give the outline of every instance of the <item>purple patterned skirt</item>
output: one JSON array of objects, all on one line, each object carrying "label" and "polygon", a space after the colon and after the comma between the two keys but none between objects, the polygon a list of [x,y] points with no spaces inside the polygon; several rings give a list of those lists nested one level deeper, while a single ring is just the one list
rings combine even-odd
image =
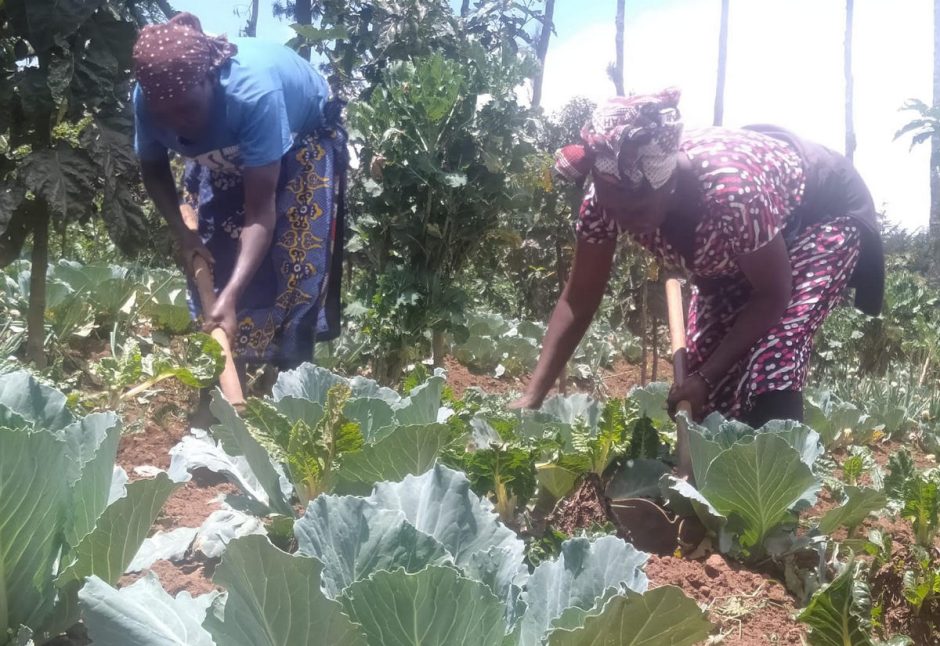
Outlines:
[{"label": "purple patterned skirt", "polygon": [[[782,317],[715,386],[709,397],[705,413],[717,411],[728,417],[739,417],[748,411],[753,397],[769,391],[801,391],[804,387],[815,334],[833,308],[840,303],[859,257],[861,238],[857,222],[850,218],[838,218],[808,226],[788,246],[793,278],[792,298]],[[749,299],[750,287],[745,277],[721,282],[721,289],[695,290],[689,307],[688,346],[690,372],[701,366],[726,336]]]},{"label": "purple patterned skirt", "polygon": [[[235,357],[249,363],[270,363],[286,369],[312,359],[314,342],[334,338],[338,332],[344,189],[347,158],[345,132],[338,128],[302,138],[283,156],[276,198],[277,219],[271,247],[237,305],[237,333],[234,344]],[[239,238],[244,218],[244,190],[240,174],[214,170],[194,162],[188,162],[184,182],[184,199],[197,210],[200,236],[215,259],[213,274],[217,292],[227,283],[237,260]],[[201,310],[197,292],[191,283],[189,292],[194,316]]]}]

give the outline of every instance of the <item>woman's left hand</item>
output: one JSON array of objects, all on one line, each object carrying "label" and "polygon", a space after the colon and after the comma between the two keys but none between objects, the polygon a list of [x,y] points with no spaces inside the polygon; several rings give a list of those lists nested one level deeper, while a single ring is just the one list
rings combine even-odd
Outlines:
[{"label": "woman's left hand", "polygon": [[233,343],[235,338],[237,329],[236,310],[234,300],[226,296],[224,290],[219,296],[210,311],[204,315],[204,330],[208,332],[217,327],[222,329],[226,334],[230,343]]},{"label": "woman's left hand", "polygon": [[704,379],[699,374],[693,374],[686,377],[681,387],[673,384],[667,398],[667,404],[670,415],[674,417],[679,403],[685,401],[690,404],[693,421],[698,421],[702,419],[710,390]]}]

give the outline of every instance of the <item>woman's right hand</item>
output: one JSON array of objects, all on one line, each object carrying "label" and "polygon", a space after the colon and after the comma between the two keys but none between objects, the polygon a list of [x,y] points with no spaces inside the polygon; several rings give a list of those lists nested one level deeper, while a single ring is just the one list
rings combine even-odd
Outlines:
[{"label": "woman's right hand", "polygon": [[186,272],[190,277],[194,277],[194,269],[193,265],[196,257],[201,257],[211,267],[214,262],[212,254],[204,244],[199,234],[191,230],[187,230],[182,236],[180,243],[180,259]]},{"label": "woman's right hand", "polygon": [[518,399],[508,404],[508,409],[513,410],[525,409],[532,410],[538,410],[542,404],[543,398],[527,393]]}]

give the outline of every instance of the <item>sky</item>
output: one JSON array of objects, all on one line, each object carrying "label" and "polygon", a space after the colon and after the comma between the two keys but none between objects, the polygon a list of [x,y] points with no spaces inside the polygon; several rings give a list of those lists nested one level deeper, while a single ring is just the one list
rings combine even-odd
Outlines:
[{"label": "sky", "polygon": [[[844,149],[844,85],[843,74],[844,0],[730,0],[724,125],[732,127],[759,122],[778,124],[836,150]],[[911,230],[927,226],[929,209],[929,150],[925,144],[910,150],[909,140],[893,141],[895,131],[913,116],[898,110],[909,97],[930,102],[933,49],[933,8],[930,0],[855,0],[853,60],[855,127],[858,144],[854,163],[872,191],[876,206],[884,210],[889,220]],[[646,93],[674,84],[682,89],[681,108],[687,129],[711,125],[715,93],[720,0],[626,0],[624,51],[626,90]],[[548,49],[542,102],[547,111],[562,107],[573,96],[584,96],[599,102],[614,93],[605,69],[614,58],[614,28],[615,0],[556,0],[555,18],[556,32]],[[247,0],[170,0],[174,7],[198,15],[207,31],[235,36],[247,20]],[[287,23],[272,17],[271,0],[261,0],[258,37],[283,42],[294,34]]]}]

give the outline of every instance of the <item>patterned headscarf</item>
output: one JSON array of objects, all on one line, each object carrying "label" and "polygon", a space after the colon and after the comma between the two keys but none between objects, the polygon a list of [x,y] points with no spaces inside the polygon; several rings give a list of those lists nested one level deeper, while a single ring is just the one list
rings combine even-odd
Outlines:
[{"label": "patterned headscarf", "polygon": [[563,176],[580,182],[591,172],[608,180],[624,182],[634,190],[642,187],[644,180],[656,190],[667,183],[675,170],[682,125],[678,108],[680,93],[677,88],[669,88],[655,94],[612,98],[595,110],[592,120],[580,131],[583,144],[566,146],[556,153],[556,171]]},{"label": "patterned headscarf", "polygon": [[135,75],[148,101],[158,102],[171,99],[184,93],[204,80],[211,73],[237,53],[237,46],[229,42],[223,37],[212,37],[205,34],[198,19],[192,14],[184,12],[176,15],[166,24],[145,26],[141,31],[133,51]]}]

